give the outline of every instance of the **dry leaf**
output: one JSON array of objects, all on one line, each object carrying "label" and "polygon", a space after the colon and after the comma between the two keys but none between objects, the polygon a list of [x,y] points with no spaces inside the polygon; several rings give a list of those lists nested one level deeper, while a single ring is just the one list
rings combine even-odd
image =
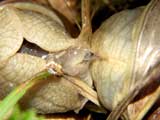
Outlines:
[{"label": "dry leaf", "polygon": [[160,96],[160,87],[156,89],[152,94],[148,95],[141,99],[135,102],[130,104],[128,107],[128,115],[130,119],[131,120],[138,120],[142,119],[145,114],[147,113],[150,108],[154,103]]},{"label": "dry leaf", "polygon": [[24,36],[28,42],[34,43],[41,47],[43,49],[47,51],[53,52],[61,50],[66,49],[72,46],[77,42],[76,40],[71,38],[67,33],[64,27],[59,24],[55,21],[49,17],[42,14],[41,14],[34,12],[26,10],[19,10],[21,11],[16,11],[17,14],[20,18],[24,27],[23,26],[24,32]]},{"label": "dry leaf", "polygon": [[71,23],[75,23],[75,22],[77,18],[78,14],[77,11],[78,13],[76,6],[77,0],[48,0],[48,1],[52,7],[62,14],[66,17],[67,17],[67,18]]},{"label": "dry leaf", "polygon": [[65,78],[52,76],[38,83],[34,86],[26,93],[24,97],[21,101],[21,105],[25,108],[31,107],[35,108],[38,113],[44,113],[42,114],[51,113],[59,113],[66,112],[72,110],[79,111],[86,102],[86,98],[85,100],[84,97],[80,95],[76,89],[71,83],[64,79]]},{"label": "dry leaf", "polygon": [[142,89],[144,87],[152,81],[151,77],[157,77],[156,81],[157,80],[158,82],[159,68],[160,70],[159,63],[159,58],[160,58],[159,54],[160,40],[160,36],[159,32],[160,32],[159,26],[160,22],[160,17],[159,13],[160,9],[160,1],[158,0],[152,0],[146,7],[141,15],[137,21],[135,25],[132,33],[132,37],[134,42],[134,46],[133,49],[135,53],[134,63],[136,63],[134,65],[132,81],[132,85],[130,89],[131,91],[125,98],[113,111],[109,116],[107,119],[108,120],[113,120],[111,119],[117,120],[118,118],[123,112],[127,107],[128,105],[134,98]]},{"label": "dry leaf", "polygon": [[150,116],[148,120],[160,120],[160,108],[159,106],[155,112],[154,110],[154,113]]},{"label": "dry leaf", "polygon": [[6,4],[6,6],[9,5],[22,10],[27,10],[39,13],[47,16],[51,18],[55,21],[59,23],[59,24],[63,26],[63,24],[59,17],[55,14],[56,13],[47,7],[40,5],[30,2],[16,2],[14,3]]},{"label": "dry leaf", "polygon": [[1,68],[0,69],[0,98],[3,98],[7,94],[17,85],[27,80],[37,73],[43,70],[44,69],[46,64],[44,60],[40,58],[33,56],[25,54],[22,54],[18,53],[12,57],[7,61],[6,65]]},{"label": "dry leaf", "polygon": [[105,21],[99,29],[94,33],[91,46],[94,52],[98,54],[101,58],[102,59],[97,60],[92,64],[91,69],[92,77],[95,83],[100,100],[102,103],[106,108],[111,110],[116,107],[117,104],[130,92],[130,88],[132,84],[132,75],[134,54],[133,47],[133,42],[135,42],[131,40],[132,30],[133,27],[135,22],[134,22],[141,13],[143,9],[136,9],[134,10],[127,10],[114,15]]},{"label": "dry leaf", "polygon": [[13,10],[9,7],[4,7],[6,8],[1,8],[0,13],[0,60],[1,62],[8,59],[8,58],[12,56],[18,51],[22,44],[23,40],[22,33],[21,34],[22,28],[21,23],[18,17]]}]

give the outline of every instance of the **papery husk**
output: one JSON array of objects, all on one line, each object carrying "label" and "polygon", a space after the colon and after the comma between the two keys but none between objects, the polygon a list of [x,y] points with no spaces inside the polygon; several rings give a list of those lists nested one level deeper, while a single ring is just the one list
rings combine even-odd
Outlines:
[{"label": "papery husk", "polygon": [[57,113],[66,112],[70,110],[75,110],[79,111],[83,104],[87,100],[82,96],[81,96],[71,83],[64,79],[65,78],[59,77],[60,78],[56,77],[53,76],[48,78],[47,79],[36,84],[36,86],[33,86],[28,93],[26,93],[24,97],[21,101],[21,104],[23,108],[34,107],[38,113],[46,114],[47,113]]},{"label": "papery husk", "polygon": [[[62,23],[59,18],[58,18],[54,12],[42,6],[36,4],[24,2],[20,3],[5,4],[0,6],[2,14],[1,21],[1,28],[4,28],[0,31],[3,33],[1,40],[2,47],[1,48],[1,61],[5,61],[8,58],[12,56],[19,50],[21,46],[23,41],[23,37],[25,37],[29,42],[34,43],[38,45],[42,48],[50,52],[66,49],[76,43],[76,40],[74,40],[67,34],[65,29]],[[12,42],[15,42],[14,46],[13,48]],[[22,9],[20,10],[16,10],[16,8]],[[3,42],[7,42],[7,46],[6,43],[3,43]],[[9,29],[14,29],[12,30]]]},{"label": "papery husk", "polygon": [[[134,30],[133,38],[136,42],[136,47],[135,64],[133,72],[133,78],[132,90],[131,94],[127,95],[126,97],[127,99],[121,102],[118,106],[111,114],[108,120],[114,119],[117,120],[120,115],[127,107],[127,106],[141,90],[144,86],[145,88],[147,84],[148,86],[152,80],[153,82],[153,77],[155,82],[156,80],[159,87],[160,85],[158,81],[159,81],[159,73],[160,69],[159,62],[159,57],[160,35],[159,37],[160,28],[159,30],[160,17],[159,13],[160,9],[160,1],[158,0],[152,0],[147,6],[143,12],[143,13],[139,20],[135,26],[133,32]],[[154,100],[151,100],[145,107],[148,109],[153,106]],[[141,113],[141,110],[140,113],[135,117],[139,118],[139,117],[143,118],[147,111],[146,111],[142,109],[142,110],[145,113]],[[160,97],[160,94],[159,92],[154,95]],[[140,115],[143,114],[142,116]]]},{"label": "papery husk", "polygon": [[[160,23],[160,17],[159,13],[160,9],[160,1],[158,0],[152,0],[150,3],[145,9],[140,19],[135,26],[134,30],[133,39],[137,40],[136,49],[135,64],[133,79],[134,82],[132,88],[134,90],[139,87],[139,91],[146,85],[141,85],[146,82],[152,81],[152,78],[148,79],[143,79],[146,77],[152,76],[152,72],[154,69],[158,72],[156,73],[158,74],[160,69],[159,64],[160,52],[159,54],[160,42],[160,37],[159,33],[160,31],[159,27]],[[134,119],[138,120],[142,118],[152,106],[156,100],[160,97],[160,92],[159,90],[160,88],[158,87],[153,94],[151,100],[148,100],[145,104],[147,105],[144,105],[144,109],[141,109],[138,114],[131,118],[131,119],[135,120]],[[158,82],[159,77],[156,77],[156,79]],[[156,83],[160,86],[159,82]],[[155,75],[155,76],[159,76],[159,75]]]},{"label": "papery husk", "polygon": [[92,50],[97,53],[100,57],[100,59],[92,63],[91,70],[92,76],[95,83],[98,94],[99,97],[102,103],[106,108],[111,110],[116,107],[117,104],[129,93],[131,85],[131,81],[133,66],[134,55],[135,53],[133,49],[133,44],[134,42],[131,37],[133,27],[135,22],[137,18],[141,13],[142,12],[142,8],[137,8],[139,9],[131,10],[127,10],[114,15],[103,23],[99,29],[94,33],[91,45]]},{"label": "papery husk", "polygon": [[23,41],[23,37],[21,32],[22,28],[20,19],[18,17],[15,13],[10,7],[7,7],[0,10],[0,60],[1,64],[0,66],[2,66],[2,62],[6,62],[4,61],[8,59],[8,58],[12,56],[18,51],[21,46]]},{"label": "papery husk", "polygon": [[[160,42],[159,37],[160,39],[159,33],[160,29],[159,28],[159,22],[160,0],[154,0],[142,11],[137,13],[138,9],[133,10],[132,13],[128,11],[128,16],[124,16],[121,14],[126,12],[125,11],[117,14],[117,16],[120,15],[120,18],[113,16],[107,20],[93,36],[92,49],[97,52],[101,58],[101,60],[94,62],[91,69],[93,78],[96,84],[96,87],[102,103],[105,107],[114,111],[110,115],[107,120],[117,120],[120,114],[123,113],[127,106],[148,82],[152,80],[150,76],[154,75],[153,71],[156,73],[154,69],[159,63],[159,47]],[[147,111],[143,110],[143,116],[139,110],[139,114],[135,117],[143,117]],[[128,21],[129,18],[136,18],[129,22],[129,24],[122,27],[121,26]],[[150,104],[147,110],[151,107],[154,102],[154,99]],[[130,32],[123,33],[123,31],[127,31],[127,27],[129,27]],[[135,12],[135,15],[131,14]],[[160,70],[157,67],[156,70]],[[113,33],[117,30],[118,32]],[[158,92],[156,95],[159,96]],[[122,22],[119,20],[123,20]],[[126,36],[128,37],[126,40]]]},{"label": "papery husk", "polygon": [[24,2],[26,1],[19,2],[21,1],[17,2],[15,1],[12,3],[9,2],[4,4],[0,7],[4,7],[9,5],[22,10],[27,10],[40,13],[41,14],[45,15],[51,18],[55,21],[59,23],[59,24],[63,26],[63,24],[61,20],[56,14],[55,12],[46,6],[41,5],[31,2]]},{"label": "papery husk", "polygon": [[72,46],[77,46],[78,42],[79,43],[77,39],[73,39],[67,32],[64,26],[60,20],[54,12],[49,9],[45,7],[34,3],[24,2],[19,2],[17,3],[11,3],[2,5],[1,8],[5,8],[6,6],[10,6],[16,9],[13,10],[15,11],[18,16],[21,21],[21,22],[23,29],[21,32],[26,40],[37,45],[43,49],[50,52],[54,52],[66,49]]},{"label": "papery husk", "polygon": [[[34,3],[26,2],[16,2],[14,3],[2,4],[0,8],[3,8],[7,6],[10,6],[18,9],[13,12],[16,12],[20,19],[22,23],[23,31],[23,37],[27,39],[26,40],[37,45],[43,49],[50,52],[55,52],[67,49],[68,48],[75,46],[78,47],[88,48],[88,46],[89,46],[87,42],[89,40],[86,40],[90,34],[91,33],[87,34],[85,33],[90,32],[91,26],[89,25],[88,27],[88,22],[90,23],[89,13],[88,10],[90,10],[86,7],[82,8],[82,10],[85,9],[87,10],[82,11],[88,13],[82,15],[82,19],[84,18],[86,20],[82,20],[82,29],[80,36],[76,38],[73,38],[69,35],[60,19],[57,16],[53,11],[48,8],[45,7]],[[84,5],[82,4],[82,6],[86,6]],[[83,29],[84,27],[84,31]]]},{"label": "papery husk", "polygon": [[[77,6],[77,0],[72,0],[68,1],[70,0],[65,1],[61,0],[26,0],[28,1],[24,0],[5,0],[7,1],[3,1],[3,3],[13,3],[14,5],[15,6],[21,8],[22,8],[22,5],[24,10],[24,8],[29,9],[27,8],[31,9],[33,8],[29,5],[25,5],[22,3],[26,3],[28,4],[27,2],[37,3],[45,6],[50,8],[50,7],[57,11],[61,14],[65,16],[72,24],[75,24],[75,20],[76,20],[78,16],[79,18],[77,11],[78,13],[77,9],[78,11]],[[40,11],[44,13],[44,10],[43,12],[44,8],[40,9],[42,8],[39,9],[34,10],[36,11]],[[45,13],[48,14],[46,11]],[[57,20],[60,22],[62,21]]]},{"label": "papery husk", "polygon": [[1,68],[0,69],[0,99],[1,99],[5,96],[16,86],[22,83],[41,71],[45,69],[46,61],[42,59],[37,57],[25,54],[17,53],[7,61],[5,65]]},{"label": "papery husk", "polygon": [[77,40],[71,38],[69,34],[66,31],[64,27],[51,18],[42,14],[37,13],[29,10],[17,10],[16,12],[17,14],[20,18],[22,22],[22,25],[26,27],[23,27],[24,31],[24,38],[26,38],[26,40],[32,43],[36,44],[43,49],[47,51],[52,52],[63,50],[75,45],[75,42],[76,44]]},{"label": "papery husk", "polygon": [[159,0],[152,0],[148,6],[146,6],[145,10],[144,10],[142,15],[135,25],[134,29],[133,30],[133,38],[136,42],[136,51],[134,73],[133,79],[135,79],[135,83],[132,84],[134,84],[138,81],[143,82],[140,80],[147,76],[150,75],[150,71],[155,68],[155,66],[159,64],[159,53],[160,39],[159,41],[160,36],[159,34],[160,30],[159,27],[160,17],[159,13],[160,9],[160,4]]}]

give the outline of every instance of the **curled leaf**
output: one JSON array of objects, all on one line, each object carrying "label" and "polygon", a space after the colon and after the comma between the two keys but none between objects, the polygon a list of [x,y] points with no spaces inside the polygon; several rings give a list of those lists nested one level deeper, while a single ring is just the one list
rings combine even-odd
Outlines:
[{"label": "curled leaf", "polygon": [[24,10],[16,10],[17,15],[19,16],[23,26],[24,31],[23,35],[26,40],[32,43],[36,44],[43,49],[50,52],[53,52],[69,48],[77,43],[76,39],[72,39],[66,31],[64,27],[55,20],[54,20],[49,16],[44,15],[46,14],[30,11],[32,10],[28,10],[22,9]]},{"label": "curled leaf", "polygon": [[52,11],[48,8],[41,5],[35,4],[36,3],[26,2],[17,2],[13,3],[9,3],[5,5],[10,5],[16,8],[23,10],[27,10],[40,13],[41,14],[43,14],[50,17],[55,21],[59,23],[59,24],[63,26],[63,24],[59,17],[53,12],[55,11]]}]

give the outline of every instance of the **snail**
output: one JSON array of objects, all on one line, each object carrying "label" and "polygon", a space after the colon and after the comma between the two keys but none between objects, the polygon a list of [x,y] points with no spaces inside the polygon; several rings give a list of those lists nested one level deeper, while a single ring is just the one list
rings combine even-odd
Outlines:
[{"label": "snail", "polygon": [[[86,42],[82,39],[88,38],[84,30],[86,29],[85,26],[83,31],[78,38],[72,38],[67,32],[62,22],[58,16],[52,11],[48,8],[34,3],[22,2],[17,2],[13,3],[10,3],[0,6],[0,29],[1,37],[0,46],[2,46],[0,49],[0,60],[2,64],[0,66],[0,98],[2,99],[18,85],[29,79],[46,68],[49,63],[56,62],[62,66],[62,70],[68,75],[77,77],[84,80],[81,80],[92,88],[92,80],[88,69],[90,63],[94,57],[93,53],[86,46],[87,46]],[[38,83],[32,87],[20,102],[22,107],[25,109],[29,107],[34,107],[38,113],[46,114],[47,113],[55,113],[64,112],[68,111],[73,110],[77,112],[84,106],[88,99],[84,98],[75,87],[75,86],[60,76],[52,76],[41,82]],[[54,70],[50,70],[49,72],[53,72],[54,75]],[[83,7],[85,2],[83,1]]]},{"label": "snail", "polygon": [[140,110],[135,111],[131,112],[133,108],[130,106],[127,112],[127,106],[146,84],[154,78],[152,75],[158,76],[159,67],[157,67],[159,63],[159,50],[160,46],[159,33],[159,23],[160,19],[159,15],[160,7],[160,0],[152,0],[146,7],[142,7],[131,10],[125,10],[112,16],[103,23],[100,27],[93,35],[91,43],[91,49],[102,58],[97,60],[92,63],[91,70],[92,77],[95,84],[98,95],[100,100],[104,107],[112,111],[113,111],[107,120],[117,120],[120,114],[126,110],[127,114],[127,119],[131,119],[136,120],[142,119],[144,115],[147,111],[153,104],[157,100],[160,95],[160,91],[159,82],[154,94],[156,94],[155,97],[149,97],[153,99],[147,99],[141,106]]}]

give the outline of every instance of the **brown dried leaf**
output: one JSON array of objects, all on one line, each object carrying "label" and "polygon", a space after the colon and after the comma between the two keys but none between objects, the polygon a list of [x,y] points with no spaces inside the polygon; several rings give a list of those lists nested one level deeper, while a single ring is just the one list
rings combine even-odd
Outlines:
[{"label": "brown dried leaf", "polygon": [[154,110],[154,113],[150,116],[148,120],[160,120],[160,108],[159,106],[155,112]]},{"label": "brown dried leaf", "polygon": [[76,6],[77,0],[48,0],[48,1],[52,7],[65,16],[71,23],[75,23],[75,20],[78,18],[76,18],[78,15]]},{"label": "brown dried leaf", "polygon": [[157,90],[153,92],[153,93],[149,95],[144,97],[144,98],[137,101],[133,103],[128,106],[128,111],[129,119],[132,120],[139,120],[143,118],[143,117],[148,111],[152,106],[156,100],[160,97],[160,87],[158,88],[157,89]]}]

